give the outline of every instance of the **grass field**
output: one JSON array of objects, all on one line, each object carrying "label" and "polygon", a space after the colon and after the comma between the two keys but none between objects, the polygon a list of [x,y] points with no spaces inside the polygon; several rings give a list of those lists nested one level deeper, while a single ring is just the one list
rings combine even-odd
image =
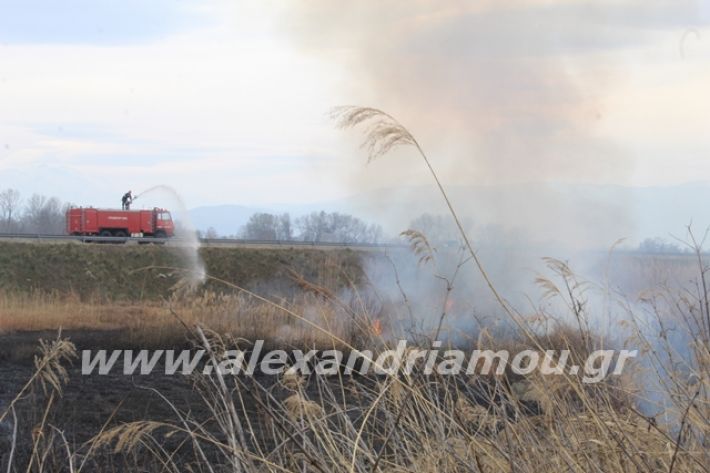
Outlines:
[{"label": "grass field", "polygon": [[[51,244],[0,242],[0,286],[6,293],[70,295],[81,300],[134,302],[163,300],[172,294],[172,290],[190,269],[190,260],[181,249],[175,247],[84,244]],[[227,281],[238,286],[278,294],[294,286],[292,272],[314,281],[326,281],[334,287],[342,287],[359,283],[363,276],[360,259],[368,256],[349,250],[320,251],[307,249],[250,249],[209,247],[199,249],[199,255],[211,277]],[[206,291],[224,292],[225,286],[210,278],[202,287]]]},{"label": "grass field", "polygon": [[[203,253],[208,273],[215,272],[228,281],[192,292],[182,290],[180,274],[140,268],[144,261],[167,266],[181,262],[169,249],[19,245],[4,248],[3,278],[16,282],[0,291],[0,326],[5,342],[0,352],[0,371],[6,388],[0,395],[2,468],[10,464],[32,471],[252,471],[515,472],[560,471],[638,472],[707,471],[710,427],[709,368],[704,298],[682,297],[666,288],[650,305],[660,326],[684,319],[673,330],[688,332],[690,343],[685,354],[647,337],[649,331],[627,327],[630,345],[639,348],[651,362],[619,377],[589,386],[578,377],[463,376],[457,377],[414,375],[343,377],[246,377],[197,374],[185,379],[158,375],[140,377],[81,375],[76,364],[76,349],[202,347],[217,353],[262,337],[275,347],[326,348],[372,347],[376,352],[388,348],[399,334],[389,322],[408,312],[405,300],[369,301],[359,255],[348,252],[307,252],[286,255],[270,250],[223,250]],[[571,325],[544,311],[517,319],[520,328],[499,339],[483,333],[471,334],[474,349],[568,348],[581,360],[590,349],[609,346],[586,325],[582,286],[565,264],[555,262],[550,278],[538,281],[570,311]],[[647,378],[662,377],[659,410],[638,407]],[[111,284],[132,284],[143,291],[108,297],[106,285],[86,276],[86,268],[113,277]],[[374,329],[374,319],[385,325],[384,336]],[[420,334],[419,345],[430,343],[432,334]],[[45,279],[41,272],[49,270],[63,277]],[[229,284],[231,276],[242,283],[246,291]],[[641,314],[629,324],[654,320]],[[37,351],[37,337],[48,340]],[[133,268],[117,270],[125,261]],[[675,307],[660,301],[677,300]],[[17,275],[28,275],[23,285]],[[140,273],[140,285],[131,277]]]},{"label": "grass field", "polygon": [[[208,283],[198,291],[184,282],[184,271],[163,269],[180,265],[175,256],[163,248],[47,247],[30,246],[0,247],[0,306],[6,351],[0,364],[5,388],[0,399],[0,466],[8,471],[290,472],[432,472],[517,473],[560,472],[639,473],[708,472],[710,468],[710,296],[705,255],[690,234],[697,263],[691,282],[672,281],[663,262],[646,269],[642,260],[634,260],[633,274],[657,275],[659,284],[631,297],[611,289],[606,281],[583,281],[565,261],[546,258],[547,270],[534,278],[543,295],[523,308],[513,306],[493,282],[422,148],[408,131],[392,117],[372,108],[345,107],[334,112],[341,127],[364,125],[370,161],[398,146],[412,146],[428,166],[463,240],[460,261],[448,273],[436,258],[442,257],[420,231],[406,231],[419,267],[435,268],[431,275],[441,293],[408,294],[395,271],[396,298],[383,299],[371,291],[363,255],[341,252],[203,250]],[[278,346],[373,349],[373,356],[392,347],[398,337],[407,337],[417,348],[432,348],[446,329],[461,269],[467,263],[475,269],[507,330],[495,334],[482,325],[468,333],[469,349],[567,349],[578,364],[595,350],[628,347],[642,354],[632,369],[590,385],[576,371],[550,377],[537,372],[459,375],[427,374],[421,370],[347,376],[340,369],[330,375],[249,376],[209,371],[184,377],[79,375],[75,365],[78,348],[110,346],[127,341],[139,347],[182,341],[215,357],[263,337]],[[72,329],[40,343],[32,365],[19,363],[12,351],[24,341],[16,335],[59,325]],[[424,298],[440,304],[434,331],[395,324]],[[602,288],[601,297],[590,297],[590,287]],[[432,360],[443,363],[445,356],[438,352]],[[130,334],[120,339],[116,329]]]},{"label": "grass field", "polygon": [[[287,305],[343,336],[351,321],[341,308],[324,301],[324,295],[347,291],[361,283],[364,277],[360,258],[374,258],[373,254],[360,254],[347,250],[292,250],[203,248],[200,253],[210,277],[195,292],[185,287],[185,257],[175,248],[150,246],[126,247],[107,245],[50,245],[19,243],[0,243],[0,333],[54,331],[61,329],[73,331],[113,331],[116,344],[169,347],[184,344],[186,333],[182,324],[200,324],[218,331],[251,339],[264,338],[276,341],[299,341],[308,345],[323,335],[282,312],[272,301]],[[236,287],[269,297],[268,301],[255,299]],[[13,351],[9,346],[2,351]],[[304,285],[313,285],[305,291]]]}]

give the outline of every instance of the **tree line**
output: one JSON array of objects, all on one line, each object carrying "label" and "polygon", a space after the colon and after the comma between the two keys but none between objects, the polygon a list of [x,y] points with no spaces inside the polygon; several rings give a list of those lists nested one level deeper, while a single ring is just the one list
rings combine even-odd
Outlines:
[{"label": "tree line", "polygon": [[[385,236],[381,225],[369,224],[359,218],[345,213],[319,211],[295,218],[286,213],[277,214],[265,213],[256,213],[251,216],[238,235],[229,235],[233,237],[253,240],[355,243],[383,243],[393,239]],[[0,233],[65,234],[65,214],[71,204],[62,202],[56,197],[49,197],[36,193],[24,200],[18,190],[9,188],[0,191]],[[458,242],[458,232],[450,218],[440,215],[423,214],[410,223],[409,228],[420,231],[432,242],[450,244]],[[642,253],[653,254],[675,254],[688,253],[689,249],[662,238],[647,238],[641,242],[635,250]],[[221,238],[215,228],[210,228],[206,231],[198,231],[198,236],[209,238]]]},{"label": "tree line", "polygon": [[22,198],[20,192],[15,189],[0,190],[0,233],[27,233],[60,234],[65,233],[65,213],[71,204],[61,202],[58,198],[35,194],[26,199]]},{"label": "tree line", "polygon": [[[264,213],[256,213],[252,215],[236,237],[250,240],[283,241],[331,242],[346,243],[381,243],[384,239],[384,233],[380,225],[367,223],[360,219],[351,215],[337,212],[329,212],[321,211],[294,218],[287,213],[278,214]],[[220,238],[214,228],[209,228],[202,236],[209,238]]]},{"label": "tree line", "polygon": [[[385,237],[382,228],[375,224],[369,224],[354,216],[342,213],[320,211],[292,219],[288,213],[280,214],[258,213],[252,215],[237,237],[246,239],[261,240],[284,241],[294,240],[320,242],[364,243],[381,243]],[[12,189],[5,189],[0,192],[0,233],[65,234],[65,214],[71,204],[62,202],[56,197],[49,197],[39,194],[34,194],[25,200],[19,191]],[[219,238],[217,232],[212,227],[205,232],[198,232],[199,235],[209,238]]]}]

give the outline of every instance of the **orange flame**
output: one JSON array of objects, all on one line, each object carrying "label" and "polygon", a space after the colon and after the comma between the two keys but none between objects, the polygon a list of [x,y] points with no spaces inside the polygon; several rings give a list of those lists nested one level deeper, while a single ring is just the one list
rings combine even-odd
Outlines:
[{"label": "orange flame", "polygon": [[374,319],[372,323],[372,330],[374,335],[379,336],[382,334],[382,327],[381,320],[377,319]]}]

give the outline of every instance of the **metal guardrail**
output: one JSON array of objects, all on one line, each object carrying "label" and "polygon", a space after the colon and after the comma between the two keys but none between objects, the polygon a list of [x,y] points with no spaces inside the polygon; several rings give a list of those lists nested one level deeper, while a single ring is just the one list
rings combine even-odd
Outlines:
[{"label": "metal guardrail", "polygon": [[[326,247],[337,248],[384,249],[407,249],[409,245],[393,243],[360,243],[284,240],[262,240],[223,238],[202,238],[198,240],[201,245],[230,246],[246,246],[287,247],[322,248]],[[46,241],[74,241],[90,243],[118,243],[135,242],[141,244],[149,244],[192,245],[193,241],[177,237],[169,238],[139,237],[113,237],[62,235],[25,233],[7,234],[0,233],[0,240],[24,240],[41,242]],[[645,257],[679,257],[696,258],[695,254],[691,252],[673,253],[660,253],[644,252],[636,250],[616,249],[614,255]],[[605,254],[609,252],[600,250],[589,252],[595,254]],[[703,256],[709,256],[710,252],[703,252]]]},{"label": "metal guardrail", "polygon": [[86,236],[66,235],[44,234],[37,234],[26,233],[22,234],[0,234],[0,239],[16,239],[40,241],[72,241],[89,242],[124,243],[130,241],[145,242],[164,243],[170,240],[169,238],[150,238],[118,237],[112,236],[108,237],[102,236]]},{"label": "metal guardrail", "polygon": [[257,245],[291,246],[312,247],[343,247],[380,248],[404,248],[408,246],[392,243],[360,243],[338,242],[314,241],[284,240],[252,240],[248,239],[212,238],[199,238],[200,244],[210,244]]},{"label": "metal guardrail", "polygon": [[[375,243],[322,242],[316,241],[235,239],[225,238],[202,238],[198,240],[200,244],[208,245],[257,246],[300,247],[368,248],[407,248],[406,245],[386,243],[379,244]],[[147,244],[151,243],[160,244],[170,243],[175,245],[194,243],[189,240],[178,238],[130,237],[119,237],[60,235],[24,233],[19,234],[0,234],[0,239],[13,240],[11,239],[37,241],[75,241],[91,243],[119,243],[134,242]]]}]

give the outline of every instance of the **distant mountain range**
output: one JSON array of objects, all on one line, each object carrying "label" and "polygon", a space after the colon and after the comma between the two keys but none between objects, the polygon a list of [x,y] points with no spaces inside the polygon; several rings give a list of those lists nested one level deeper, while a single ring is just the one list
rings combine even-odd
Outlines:
[{"label": "distant mountain range", "polygon": [[[453,204],[464,220],[475,226],[494,225],[512,230],[534,241],[578,247],[600,246],[604,248],[620,238],[629,238],[629,243],[635,244],[644,238],[657,236],[669,238],[669,234],[684,236],[686,226],[692,221],[696,232],[702,233],[710,223],[710,183],[689,183],[681,185],[662,187],[646,187],[551,184],[528,184],[513,186],[453,186],[448,189]],[[387,233],[394,235],[407,228],[410,221],[423,213],[446,214],[447,210],[442,198],[433,187],[407,187],[396,189],[384,189],[352,196],[344,199],[306,204],[277,204],[260,207],[233,205],[204,206],[191,209],[189,213],[195,228],[202,230],[212,227],[221,235],[237,235],[254,212],[289,213],[294,217],[321,210],[350,213],[367,221],[381,224]]]}]

